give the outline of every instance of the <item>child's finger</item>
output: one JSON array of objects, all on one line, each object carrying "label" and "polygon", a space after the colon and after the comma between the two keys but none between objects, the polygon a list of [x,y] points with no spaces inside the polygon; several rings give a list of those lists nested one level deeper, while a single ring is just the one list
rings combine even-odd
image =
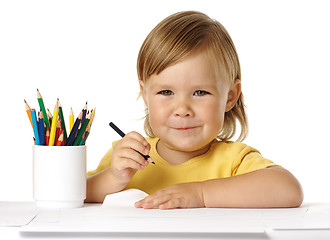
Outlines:
[{"label": "child's finger", "polygon": [[118,170],[122,170],[128,168],[134,169],[136,170],[140,170],[145,169],[143,168],[147,165],[141,164],[138,162],[131,159],[125,158],[123,158],[121,162],[121,167],[118,168]]},{"label": "child's finger", "polygon": [[[171,194],[165,194],[167,193],[162,194],[158,194],[156,193],[147,197],[140,201],[136,202],[135,206],[139,208],[143,208],[148,209],[156,207],[158,207],[165,204],[169,201],[173,200]],[[176,200],[174,200],[173,204],[176,203]]]},{"label": "child's finger", "polygon": [[132,149],[126,148],[121,151],[120,156],[122,158],[124,158],[130,161],[133,161],[139,164],[144,167],[148,165],[148,161],[145,160],[141,154],[140,154],[136,151]]},{"label": "child's finger", "polygon": [[172,209],[181,207],[181,201],[177,198],[173,198],[175,199],[171,199],[168,201],[163,203],[158,206],[160,210]]},{"label": "child's finger", "polygon": [[142,137],[142,139],[138,136],[135,134],[128,133],[124,138],[124,143],[125,147],[128,147],[144,155],[148,155],[150,150],[150,146],[147,142],[147,144],[145,144],[146,140]]}]

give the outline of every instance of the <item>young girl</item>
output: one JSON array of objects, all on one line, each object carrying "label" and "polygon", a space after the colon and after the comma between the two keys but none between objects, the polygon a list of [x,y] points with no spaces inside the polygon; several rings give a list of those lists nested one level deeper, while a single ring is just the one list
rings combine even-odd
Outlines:
[{"label": "young girl", "polygon": [[[247,119],[244,108],[243,96],[241,92],[241,77],[239,60],[233,42],[224,27],[218,22],[199,12],[189,11],[173,14],[161,22],[149,33],[140,50],[137,65],[141,94],[146,106],[145,130],[149,138],[145,138],[137,132],[130,132],[122,139],[114,143],[112,148],[104,156],[97,169],[88,173],[86,202],[103,202],[105,195],[131,188],[135,188],[148,192],[149,196],[135,203],[137,208],[157,208],[161,209],[207,207],[263,207],[298,207],[303,201],[302,189],[296,178],[287,170],[262,157],[257,150],[241,143],[247,133]],[[237,119],[240,124],[241,132],[237,142],[228,141],[235,135]],[[140,155],[150,155],[155,164],[151,164]]]}]

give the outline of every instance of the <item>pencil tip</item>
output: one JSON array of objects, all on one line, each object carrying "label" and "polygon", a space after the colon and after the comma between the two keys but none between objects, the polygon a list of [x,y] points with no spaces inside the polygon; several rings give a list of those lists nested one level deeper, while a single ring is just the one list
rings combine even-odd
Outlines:
[{"label": "pencil tip", "polygon": [[26,100],[24,99],[25,104],[26,102]]}]

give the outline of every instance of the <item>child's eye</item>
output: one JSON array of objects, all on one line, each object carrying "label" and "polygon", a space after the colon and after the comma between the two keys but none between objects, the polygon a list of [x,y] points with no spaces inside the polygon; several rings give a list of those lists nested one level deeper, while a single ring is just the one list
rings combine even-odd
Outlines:
[{"label": "child's eye", "polygon": [[196,91],[195,91],[193,95],[196,96],[203,96],[211,93],[208,92],[203,90],[198,90]]},{"label": "child's eye", "polygon": [[166,96],[175,94],[170,90],[163,90],[157,93],[158,94],[165,95]]}]

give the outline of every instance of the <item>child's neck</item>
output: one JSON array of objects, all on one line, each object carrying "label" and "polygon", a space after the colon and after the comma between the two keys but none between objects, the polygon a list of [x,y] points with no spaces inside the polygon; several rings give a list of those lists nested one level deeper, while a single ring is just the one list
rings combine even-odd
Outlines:
[{"label": "child's neck", "polygon": [[158,154],[171,165],[178,165],[183,163],[193,158],[201,155],[207,152],[211,146],[212,142],[207,145],[204,147],[195,151],[182,151],[170,148],[160,140],[159,141],[156,147]]}]

